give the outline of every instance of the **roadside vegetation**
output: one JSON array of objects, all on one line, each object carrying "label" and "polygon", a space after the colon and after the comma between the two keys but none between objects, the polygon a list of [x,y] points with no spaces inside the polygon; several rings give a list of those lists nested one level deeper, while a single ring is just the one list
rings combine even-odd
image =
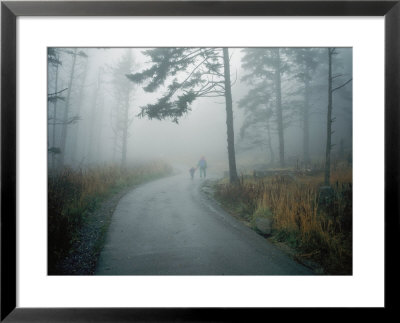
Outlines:
[{"label": "roadside vegetation", "polygon": [[292,171],[285,172],[281,170],[275,175],[258,178],[243,175],[237,184],[231,184],[225,179],[216,184],[215,196],[229,212],[257,231],[256,221],[261,218],[270,220],[272,230],[268,237],[270,241],[290,248],[293,252],[293,256],[305,264],[315,263],[319,265],[319,274],[332,274],[347,275],[352,274],[352,172],[350,167],[342,167],[332,171],[328,198],[324,193],[323,189],[324,175],[323,171],[308,174]]},{"label": "roadside vegetation", "polygon": [[[127,188],[158,178],[171,174],[172,168],[163,162],[158,161],[123,169],[117,166],[99,166],[83,170],[75,170],[70,168],[66,168],[53,174],[49,174],[48,183],[48,274],[59,274],[57,267],[60,261],[73,252],[72,248],[77,241],[79,231],[88,219],[91,213],[95,211],[102,202]],[[93,244],[99,249],[99,244],[103,240],[109,223],[105,220],[99,229],[101,234],[96,237],[97,241]]]}]

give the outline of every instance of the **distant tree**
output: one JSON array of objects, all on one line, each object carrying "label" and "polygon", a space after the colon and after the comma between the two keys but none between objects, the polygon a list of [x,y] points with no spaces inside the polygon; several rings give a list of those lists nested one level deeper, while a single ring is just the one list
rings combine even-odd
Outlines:
[{"label": "distant tree", "polygon": [[62,65],[62,63],[59,56],[59,49],[57,48],[49,47],[47,51],[47,54],[48,64],[51,65],[55,66]]},{"label": "distant tree", "polygon": [[68,88],[65,100],[65,104],[64,111],[61,123],[62,127],[61,133],[60,150],[59,167],[61,168],[64,164],[66,143],[67,139],[68,131],[68,125],[73,123],[80,119],[78,116],[69,117],[69,113],[71,102],[71,96],[73,85],[76,80],[75,79],[76,65],[77,57],[87,58],[87,54],[82,50],[78,50],[78,47],[73,49],[63,49],[63,52],[69,55],[71,55],[72,59],[71,69],[70,71],[68,83]]},{"label": "distant tree", "polygon": [[49,47],[47,55],[48,63],[48,70],[50,74],[51,67],[54,71],[54,85],[53,92],[48,94],[48,103],[53,103],[53,112],[51,116],[49,107],[48,110],[48,126],[52,125],[52,140],[51,147],[48,147],[48,151],[52,157],[52,168],[55,169],[55,156],[60,153],[60,148],[56,146],[56,131],[57,109],[57,102],[60,100],[64,100],[64,97],[61,95],[66,89],[59,91],[58,87],[59,71],[59,66],[62,65],[62,61],[60,59],[60,54],[57,48],[53,48]]},{"label": "distant tree", "polygon": [[330,175],[331,161],[332,139],[332,123],[336,119],[332,118],[333,102],[333,93],[338,90],[349,84],[352,80],[351,78],[346,81],[341,83],[341,85],[334,85],[334,80],[345,75],[341,74],[333,75],[332,70],[332,66],[333,56],[338,54],[336,48],[327,48],[328,58],[328,100],[327,123],[327,136],[326,147],[325,170],[324,182],[328,187],[330,184]]},{"label": "distant tree", "polygon": [[[77,118],[80,118],[82,108],[87,88],[86,79],[88,74],[89,66],[89,59],[85,59],[82,63],[81,71],[77,76],[79,80],[79,88],[77,92],[76,99],[76,105],[75,114]],[[80,122],[76,122],[72,131],[71,130],[72,135],[70,148],[70,158],[72,162],[76,163],[77,150],[79,142],[78,140],[80,128]]]},{"label": "distant tree", "polygon": [[131,51],[129,48],[122,57],[115,68],[112,71],[112,82],[114,89],[114,94],[116,99],[116,103],[112,111],[112,125],[114,133],[114,149],[120,148],[121,154],[121,166],[122,168],[126,167],[128,140],[130,134],[129,131],[134,118],[132,114],[132,98],[131,96],[133,88],[133,84],[126,76],[127,72],[131,72],[134,66],[134,59]]},{"label": "distant tree", "polygon": [[86,151],[89,162],[93,162],[98,161],[99,157],[96,153],[96,143],[100,144],[99,132],[101,131],[101,122],[99,122],[103,109],[104,99],[103,95],[104,89],[104,66],[99,66],[97,73],[97,79],[95,82],[90,106],[88,134],[87,147]]},{"label": "distant tree", "polygon": [[146,83],[144,90],[148,92],[153,92],[166,83],[168,84],[166,93],[154,104],[149,104],[141,108],[140,116],[146,116],[150,119],[160,119],[171,118],[173,122],[178,123],[179,118],[191,111],[190,105],[199,97],[225,97],[228,154],[230,182],[234,182],[238,180],[235,155],[232,100],[231,86],[230,61],[228,48],[157,48],[142,52],[152,60],[153,65],[149,68],[140,73],[126,75],[130,80],[136,83]]},{"label": "distant tree", "polygon": [[[253,90],[259,93],[263,93],[270,101],[274,100],[275,109],[274,114],[276,121],[279,145],[279,160],[281,168],[285,166],[285,155],[284,130],[287,125],[286,121],[284,119],[282,93],[282,77],[289,69],[289,63],[284,49],[280,48],[247,48],[243,50],[244,54],[242,61],[242,66],[248,73],[241,79],[247,82],[252,86]],[[266,107],[266,101],[263,106]]]},{"label": "distant tree", "polygon": [[255,146],[257,147],[265,145],[265,138],[267,141],[267,145],[269,152],[269,164],[272,165],[275,163],[275,155],[272,143],[272,128],[271,121],[273,117],[273,102],[271,99],[271,94],[264,89],[269,88],[267,79],[263,82],[261,82],[256,86],[249,90],[248,94],[239,101],[239,108],[243,108],[245,117],[240,132],[240,139],[243,140],[246,138],[250,139],[250,146]]},{"label": "distant tree", "polygon": [[320,50],[315,48],[290,48],[289,52],[293,59],[294,63],[293,74],[294,72],[296,78],[301,82],[303,88],[301,91],[303,95],[303,102],[301,105],[301,121],[303,133],[303,161],[306,166],[310,163],[309,140],[310,125],[309,121],[310,117],[310,112],[312,83],[314,74],[319,62],[320,54]]}]

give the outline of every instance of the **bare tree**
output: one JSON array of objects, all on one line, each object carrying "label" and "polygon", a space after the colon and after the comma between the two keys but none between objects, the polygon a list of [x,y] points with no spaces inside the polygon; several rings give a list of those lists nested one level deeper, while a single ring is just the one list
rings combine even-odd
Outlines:
[{"label": "bare tree", "polygon": [[[55,68],[54,75],[54,93],[48,93],[48,103],[53,103],[53,111],[52,116],[48,116],[48,126],[52,125],[52,140],[51,147],[48,148],[49,153],[51,153],[52,159],[52,168],[55,169],[55,156],[59,153],[59,149],[56,145],[56,123],[55,121],[57,117],[57,101],[65,99],[61,95],[62,91],[58,91],[59,67],[62,64],[58,50],[55,48],[48,48],[48,63],[49,67],[48,69],[50,74],[50,68],[51,66]],[[50,112],[48,108],[48,115]]]},{"label": "bare tree", "polygon": [[332,130],[332,123],[336,120],[332,117],[333,103],[333,93],[338,90],[342,88],[348,84],[353,80],[351,79],[347,80],[340,85],[336,86],[333,85],[334,79],[344,76],[342,74],[332,75],[332,64],[333,56],[337,54],[336,48],[327,48],[328,56],[328,100],[327,123],[327,131],[325,165],[325,169],[324,184],[329,187],[330,183],[330,179],[331,159],[331,151],[333,146],[332,143],[332,134],[334,133]]},{"label": "bare tree", "polygon": [[82,51],[78,51],[78,48],[75,48],[71,50],[62,50],[66,53],[72,56],[72,61],[70,73],[68,83],[68,88],[65,100],[65,104],[63,116],[61,124],[62,124],[61,138],[60,145],[60,151],[59,166],[60,168],[64,166],[65,155],[66,145],[68,133],[68,127],[71,123],[75,122],[80,118],[77,116],[70,118],[69,115],[71,103],[71,95],[75,78],[76,66],[77,58],[78,56],[82,57],[87,58],[86,53]]}]

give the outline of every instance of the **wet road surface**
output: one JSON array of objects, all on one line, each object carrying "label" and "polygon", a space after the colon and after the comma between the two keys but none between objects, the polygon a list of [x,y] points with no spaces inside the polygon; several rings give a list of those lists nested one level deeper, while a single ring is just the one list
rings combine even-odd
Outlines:
[{"label": "wet road surface", "polygon": [[191,181],[189,174],[183,174],[157,180],[135,188],[121,199],[114,213],[99,260],[96,275],[311,275],[312,271],[294,261],[263,238],[226,213],[212,200],[201,191],[201,184],[205,181],[197,176]]}]

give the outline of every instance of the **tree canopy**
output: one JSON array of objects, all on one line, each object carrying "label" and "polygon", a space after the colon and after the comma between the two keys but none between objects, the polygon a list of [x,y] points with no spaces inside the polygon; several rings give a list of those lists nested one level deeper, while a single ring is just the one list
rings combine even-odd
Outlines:
[{"label": "tree canopy", "polygon": [[177,124],[179,119],[191,110],[190,106],[196,98],[203,97],[224,96],[223,66],[221,49],[208,48],[155,48],[142,52],[152,61],[152,66],[139,73],[126,75],[130,80],[138,84],[144,84],[143,89],[147,92],[153,92],[157,90],[169,80],[166,90],[156,103],[149,104],[141,108],[140,116],[146,116],[150,119],[163,119],[170,118]]}]

